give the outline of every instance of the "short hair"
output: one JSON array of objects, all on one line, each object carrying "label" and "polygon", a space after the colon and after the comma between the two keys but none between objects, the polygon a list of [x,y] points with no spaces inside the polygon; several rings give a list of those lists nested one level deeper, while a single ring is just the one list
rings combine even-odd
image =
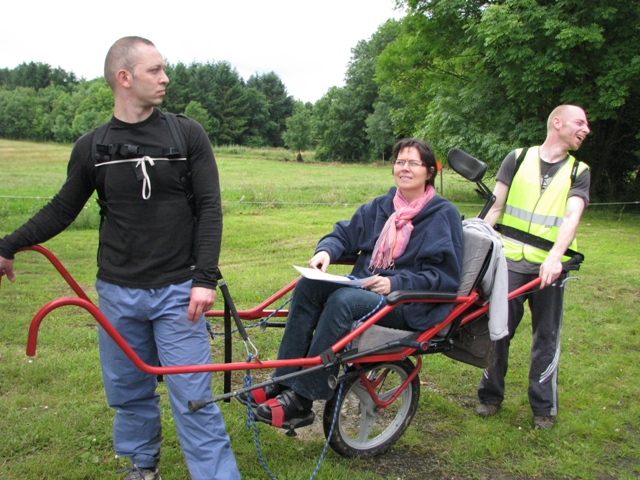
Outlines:
[{"label": "short hair", "polygon": [[564,104],[556,107],[551,113],[548,118],[547,123],[547,132],[551,132],[553,128],[553,119],[557,117],[564,118],[568,110],[572,108],[577,108],[583,111],[585,110],[583,108],[575,105],[568,104]]},{"label": "short hair", "polygon": [[434,185],[437,174],[437,165],[434,152],[431,146],[426,141],[415,138],[404,138],[396,143],[393,149],[393,157],[395,162],[400,152],[406,148],[415,148],[419,153],[421,160],[426,166],[428,171],[432,174],[430,179],[426,181],[426,185]]},{"label": "short hair", "polygon": [[124,69],[132,73],[138,59],[137,46],[143,44],[150,46],[155,46],[150,40],[137,36],[127,36],[116,41],[109,50],[105,59],[104,74],[106,80],[113,91],[116,85],[116,74],[120,69]]}]

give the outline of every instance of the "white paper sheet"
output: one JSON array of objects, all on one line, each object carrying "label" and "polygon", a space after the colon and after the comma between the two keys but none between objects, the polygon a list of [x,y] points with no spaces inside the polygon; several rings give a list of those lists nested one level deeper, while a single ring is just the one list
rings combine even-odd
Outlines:
[{"label": "white paper sheet", "polygon": [[345,276],[326,273],[315,269],[304,267],[294,266],[293,267],[304,277],[310,279],[324,281],[346,285],[360,287],[374,276],[358,279],[352,279]]}]

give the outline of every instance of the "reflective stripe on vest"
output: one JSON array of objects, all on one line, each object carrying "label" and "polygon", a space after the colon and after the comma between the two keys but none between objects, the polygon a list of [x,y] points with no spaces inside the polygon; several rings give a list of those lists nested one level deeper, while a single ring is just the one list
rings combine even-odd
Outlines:
[{"label": "reflective stripe on vest", "polygon": [[525,221],[525,222],[543,225],[549,228],[561,226],[563,219],[560,217],[538,214],[526,211],[527,210],[520,209],[511,205],[507,205],[505,209],[505,213],[512,216]]},{"label": "reflective stripe on vest", "polygon": [[[540,170],[539,147],[532,147],[528,151],[510,186],[508,195],[501,223],[503,224],[554,242],[564,217],[568,194],[571,187],[571,174],[575,160],[573,156],[557,171],[547,186],[545,191],[541,193],[541,179]],[[533,263],[541,263],[546,259],[548,252],[504,236],[504,250],[506,257],[515,261],[525,259]],[[588,168],[586,164],[580,162],[578,170],[578,175]],[[575,238],[570,247],[573,251],[577,249]],[[561,261],[565,261],[570,258],[565,256]],[[516,158],[520,151],[516,150]]]}]

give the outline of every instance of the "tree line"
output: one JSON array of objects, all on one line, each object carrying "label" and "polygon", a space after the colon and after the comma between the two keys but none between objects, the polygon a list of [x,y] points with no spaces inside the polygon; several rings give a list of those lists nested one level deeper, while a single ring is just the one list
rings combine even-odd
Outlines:
[{"label": "tree line", "polygon": [[[592,198],[600,200],[637,200],[640,192],[640,57],[637,47],[637,26],[640,22],[640,2],[621,0],[590,2],[572,0],[396,0],[406,11],[404,18],[385,22],[369,39],[358,41],[346,70],[344,87],[332,87],[314,104],[293,100],[280,78],[273,72],[242,79],[229,62],[168,64],[167,71],[170,81],[162,108],[194,118],[204,126],[213,145],[237,144],[253,147],[287,147],[299,152],[314,149],[318,160],[350,162],[384,161],[389,158],[395,140],[409,135],[428,139],[442,160],[451,147],[460,147],[486,162],[495,170],[504,156],[513,148],[539,144],[544,141],[547,117],[554,107],[565,102],[580,105],[587,111],[592,132],[576,156],[592,167]],[[109,119],[112,109],[112,95],[103,79],[85,80],[47,65],[31,63],[0,71],[0,137],[68,142]]]},{"label": "tree line", "polygon": [[[274,72],[252,76],[245,82],[228,62],[166,65],[170,81],[163,106],[168,111],[185,114],[198,120],[204,126],[213,145],[237,144],[258,147],[267,146],[278,147],[285,146],[282,138],[286,118],[293,114],[294,102],[279,77]],[[0,136],[8,138],[63,142],[73,142],[81,135],[110,119],[113,111],[113,94],[104,79],[78,80],[73,73],[68,73],[45,64],[32,62],[22,64],[14,69],[0,69]]]}]

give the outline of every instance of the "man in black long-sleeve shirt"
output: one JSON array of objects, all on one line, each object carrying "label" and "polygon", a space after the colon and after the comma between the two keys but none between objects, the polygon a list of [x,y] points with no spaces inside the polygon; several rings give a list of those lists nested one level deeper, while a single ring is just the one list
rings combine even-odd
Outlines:
[{"label": "man in black long-sleeve shirt", "polygon": [[[142,359],[148,364],[183,365],[211,363],[211,358],[203,313],[212,307],[215,300],[218,262],[222,231],[222,212],[217,168],[206,133],[197,122],[182,116],[174,117],[184,139],[183,151],[176,152],[166,114],[156,108],[162,101],[168,79],[164,71],[165,61],[151,41],[138,37],[124,37],[111,46],[105,62],[105,76],[114,94],[114,114],[100,143],[108,145],[108,156],[97,155],[93,147],[96,130],[81,137],[73,147],[66,181],[56,196],[22,227],[0,240],[0,274],[14,281],[13,260],[16,250],[51,239],[72,223],[94,191],[98,190],[102,211],[96,287],[101,311]],[[109,405],[116,410],[114,425],[114,444],[117,455],[130,458],[133,466],[126,479],[157,479],[160,454],[160,412],[156,378],[137,369],[101,327],[99,341],[104,384]],[[214,404],[194,414],[187,413],[187,400],[211,397],[211,374],[201,374],[166,376],[174,419],[188,468],[193,479],[240,478],[220,411]],[[196,207],[187,198],[192,192]]]}]

